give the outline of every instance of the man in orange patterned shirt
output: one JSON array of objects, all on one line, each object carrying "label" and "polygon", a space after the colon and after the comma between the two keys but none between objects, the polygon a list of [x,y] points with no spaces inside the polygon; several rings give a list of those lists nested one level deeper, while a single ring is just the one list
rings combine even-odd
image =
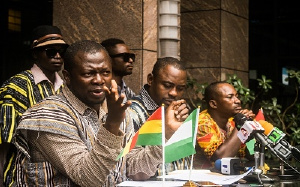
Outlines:
[{"label": "man in orange patterned shirt", "polygon": [[238,113],[241,113],[245,115],[250,118],[254,118],[255,116],[251,110],[243,109],[241,107],[241,102],[235,89],[232,85],[226,82],[214,82],[209,85],[205,90],[204,98],[207,104],[207,110],[202,111],[199,115],[198,126],[197,141],[200,147],[200,158],[201,168],[207,168],[211,167],[213,162],[219,159],[226,157],[233,157],[237,156],[241,157],[245,157],[245,150],[246,146],[243,144],[241,142],[237,135],[238,131],[233,120],[233,116]]}]

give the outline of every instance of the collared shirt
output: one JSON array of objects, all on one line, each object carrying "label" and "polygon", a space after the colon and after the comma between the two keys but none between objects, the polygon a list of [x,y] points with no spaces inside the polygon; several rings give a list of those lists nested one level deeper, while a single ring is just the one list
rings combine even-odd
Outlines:
[{"label": "collared shirt", "polygon": [[[54,85],[49,81],[40,68],[36,65],[34,65],[31,70],[24,71],[16,75],[5,81],[0,89],[0,130],[1,134],[0,139],[0,144],[4,142],[11,143],[18,121],[22,115],[27,109],[40,101],[45,98],[49,96],[54,95],[60,92],[63,85],[62,79],[56,73],[56,80]],[[16,150],[14,146],[12,146],[8,152],[6,164],[4,167],[4,177],[5,185],[8,186],[12,184],[13,180],[13,169],[14,167]]]},{"label": "collared shirt", "polygon": [[[141,172],[149,176],[162,175],[162,171],[161,167],[162,163],[162,151],[161,146],[139,146],[128,153],[127,160],[127,165],[139,165],[141,169],[137,172],[137,168],[128,168],[129,174],[135,174]],[[149,85],[144,85],[140,92],[140,95],[135,96],[131,100],[132,104],[129,108],[129,112],[132,119],[134,125],[135,131],[138,131],[139,129],[146,121],[153,112],[159,108],[159,107],[150,96],[147,91]],[[190,157],[184,158],[165,165],[166,169],[166,173],[179,169],[189,169],[190,161]]]},{"label": "collared shirt", "polygon": [[116,136],[105,129],[103,125],[105,122],[107,110],[105,102],[101,107],[98,115],[96,111],[88,107],[77,98],[73,94],[66,86],[62,93],[58,95],[49,97],[31,108],[23,114],[21,121],[17,130],[18,134],[16,144],[18,148],[23,152],[18,152],[17,163],[17,185],[25,185],[30,186],[34,185],[49,186],[115,186],[115,184],[126,179],[126,167],[124,160],[116,161],[117,156],[120,152],[123,141],[127,141],[127,138],[123,136],[122,130],[131,136],[130,126],[123,122],[120,128],[120,136]]},{"label": "collared shirt", "polygon": [[[221,144],[223,144],[231,135],[235,127],[235,122],[234,124],[233,118],[229,118],[226,126],[227,130],[226,131],[220,128],[214,120],[207,111],[206,109],[199,114],[198,125],[197,141],[201,149],[200,159],[200,163],[202,163],[202,167],[200,168],[208,168],[214,165],[213,164],[210,160],[211,157]],[[245,144],[242,144],[238,153],[237,156],[244,157],[245,157]]]},{"label": "collared shirt", "polygon": [[[32,74],[34,78],[34,81],[36,85],[42,82],[43,81],[47,81],[51,83],[51,82],[46,76],[40,68],[39,68],[35,63],[31,69]],[[56,91],[63,85],[63,81],[62,79],[56,71],[55,73],[55,81],[53,85],[54,85],[54,90]]]},{"label": "collared shirt", "polygon": [[126,97],[124,98],[123,102],[125,102],[130,99],[136,95],[126,84],[124,80],[122,78],[121,82],[121,86],[118,85],[118,94],[121,95],[119,94],[124,93]]}]

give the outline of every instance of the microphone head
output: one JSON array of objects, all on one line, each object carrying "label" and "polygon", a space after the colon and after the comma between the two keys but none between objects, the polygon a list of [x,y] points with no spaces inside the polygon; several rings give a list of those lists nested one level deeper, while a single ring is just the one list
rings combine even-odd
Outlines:
[{"label": "microphone head", "polygon": [[243,125],[248,119],[244,114],[238,113],[234,116],[234,119],[233,119],[238,130],[240,130],[241,126],[243,126]]},{"label": "microphone head", "polygon": [[221,159],[217,159],[215,162],[215,168],[217,171],[221,171]]},{"label": "microphone head", "polygon": [[273,130],[274,126],[270,123],[264,120],[259,120],[259,122],[264,129],[265,129],[264,133],[265,135],[269,135],[272,130]]}]

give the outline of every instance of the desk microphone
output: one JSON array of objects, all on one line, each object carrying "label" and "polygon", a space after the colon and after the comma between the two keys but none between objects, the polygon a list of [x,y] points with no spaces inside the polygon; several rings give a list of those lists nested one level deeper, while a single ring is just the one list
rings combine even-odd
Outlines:
[{"label": "desk microphone", "polygon": [[286,158],[287,157],[286,154],[291,154],[299,163],[300,161],[300,151],[295,147],[294,147],[287,142],[284,138],[286,134],[284,134],[281,130],[276,127],[275,127],[270,123],[266,121],[262,120],[259,120],[259,122],[264,129],[265,129],[264,133],[268,138],[268,139],[272,141],[274,148],[275,149],[280,153],[282,157]]},{"label": "desk microphone", "polygon": [[252,168],[250,167],[244,167],[240,165],[240,160],[239,158],[227,157],[228,158],[217,159],[215,162],[215,169],[223,174],[232,175],[239,175],[240,173],[240,171],[247,171]]},{"label": "desk microphone", "polygon": [[[286,160],[290,158],[291,156],[291,152],[288,148],[283,145],[282,145],[280,141],[274,146],[274,144],[272,140],[267,137],[264,133],[265,130],[261,131],[254,131],[250,134],[264,147],[267,147],[272,153],[273,154],[279,158]],[[261,127],[261,124],[257,122],[253,123],[253,120],[248,118],[244,115],[240,113],[238,113],[234,118],[234,120],[236,124],[237,127],[241,126],[242,127],[247,124],[249,123],[252,124],[259,124]]]}]

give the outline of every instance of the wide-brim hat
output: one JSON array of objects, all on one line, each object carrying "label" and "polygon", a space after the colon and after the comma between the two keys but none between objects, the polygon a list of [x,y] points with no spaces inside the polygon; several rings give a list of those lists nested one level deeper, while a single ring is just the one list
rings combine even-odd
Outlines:
[{"label": "wide-brim hat", "polygon": [[64,45],[67,47],[68,45],[64,40],[61,33],[60,29],[57,27],[56,26],[42,25],[43,26],[39,26],[33,30],[32,37],[32,49],[41,47],[49,45]]}]

